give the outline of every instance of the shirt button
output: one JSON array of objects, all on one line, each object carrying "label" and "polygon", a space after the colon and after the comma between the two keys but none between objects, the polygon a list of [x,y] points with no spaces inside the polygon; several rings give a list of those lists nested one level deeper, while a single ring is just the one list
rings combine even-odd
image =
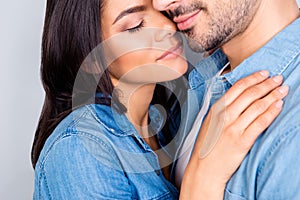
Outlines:
[{"label": "shirt button", "polygon": [[160,170],[155,170],[155,172],[159,177],[160,173]]}]

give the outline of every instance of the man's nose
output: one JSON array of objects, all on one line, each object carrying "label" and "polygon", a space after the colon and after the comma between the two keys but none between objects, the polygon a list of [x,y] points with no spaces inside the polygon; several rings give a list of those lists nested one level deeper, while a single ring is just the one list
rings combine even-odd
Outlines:
[{"label": "man's nose", "polygon": [[152,0],[153,6],[156,10],[163,11],[172,10],[172,7],[174,7],[175,3],[179,1],[180,0]]}]

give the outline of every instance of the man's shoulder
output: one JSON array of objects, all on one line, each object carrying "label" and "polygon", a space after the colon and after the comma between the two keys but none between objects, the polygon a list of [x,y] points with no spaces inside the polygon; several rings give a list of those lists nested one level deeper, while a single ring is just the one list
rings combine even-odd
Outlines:
[{"label": "man's shoulder", "polygon": [[259,137],[241,165],[239,169],[234,175],[228,183],[226,195],[230,197],[236,195],[242,199],[299,199],[300,193],[297,187],[300,185],[300,180],[297,174],[299,173],[300,165],[300,147],[300,105],[298,102],[300,95],[299,80],[293,79],[287,81],[287,83],[290,87],[290,93],[284,100],[283,110],[268,129]]},{"label": "man's shoulder", "polygon": [[[299,189],[300,181],[298,175],[300,167],[300,150],[299,146],[300,142],[300,121],[295,120],[296,116],[291,115],[289,116],[284,116],[264,133],[258,139],[244,160],[239,168],[227,184],[225,195],[227,199],[299,199],[300,195]],[[299,106],[296,110],[300,111]],[[284,123],[290,121],[290,124]]]}]

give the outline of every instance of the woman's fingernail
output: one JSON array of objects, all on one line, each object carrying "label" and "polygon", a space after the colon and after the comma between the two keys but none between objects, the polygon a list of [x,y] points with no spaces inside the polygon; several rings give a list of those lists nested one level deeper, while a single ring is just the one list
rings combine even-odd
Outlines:
[{"label": "woman's fingernail", "polygon": [[280,74],[279,76],[276,76],[272,78],[274,82],[278,83],[282,82],[283,78]]},{"label": "woman's fingernail", "polygon": [[279,92],[282,94],[286,94],[288,92],[289,88],[287,85],[283,85],[285,86],[282,86],[279,88]]},{"label": "woman's fingernail", "polygon": [[267,77],[269,74],[270,73],[266,70],[263,70],[259,72],[263,77]]},{"label": "woman's fingernail", "polygon": [[277,101],[275,105],[277,108],[281,108],[283,104],[283,102],[284,101],[281,100]]}]

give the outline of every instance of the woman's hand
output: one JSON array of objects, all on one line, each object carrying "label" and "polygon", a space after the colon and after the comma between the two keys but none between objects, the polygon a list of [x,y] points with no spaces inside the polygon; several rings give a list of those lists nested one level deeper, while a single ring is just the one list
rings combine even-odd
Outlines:
[{"label": "woman's hand", "polygon": [[[218,101],[213,105],[203,123],[190,161],[186,169],[181,187],[180,199],[223,199],[224,191],[227,182],[237,169],[257,138],[273,121],[280,112],[282,108],[283,101],[282,100],[288,93],[288,86],[280,86],[282,82],[282,77],[278,76],[267,79],[268,75],[267,71],[261,71],[240,80]],[[211,140],[215,141],[213,146]]]}]

